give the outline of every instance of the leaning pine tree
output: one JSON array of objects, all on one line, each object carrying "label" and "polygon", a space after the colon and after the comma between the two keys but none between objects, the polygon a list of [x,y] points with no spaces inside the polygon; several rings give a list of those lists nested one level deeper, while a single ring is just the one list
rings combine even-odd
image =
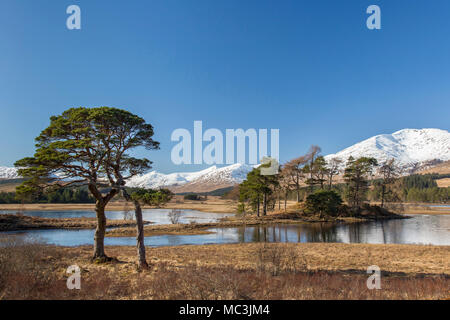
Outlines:
[{"label": "leaning pine tree", "polygon": [[[93,259],[100,261],[105,261],[109,260],[104,251],[104,240],[106,225],[105,207],[112,198],[120,193],[124,193],[126,180],[151,168],[151,161],[145,158],[141,159],[132,157],[127,153],[134,148],[142,146],[148,149],[159,149],[159,143],[153,140],[153,127],[141,118],[127,111],[119,109],[106,107],[97,108],[71,108],[60,115],[51,117],[51,123],[36,139],[36,151],[34,157],[27,157],[16,162],[15,166],[19,168],[18,173],[27,180],[17,188],[17,194],[21,197],[27,197],[31,194],[44,191],[49,188],[86,185],[96,201],[95,208],[97,219],[97,226],[94,238],[94,248]],[[142,217],[137,217],[137,221],[142,221]],[[102,188],[108,191],[102,192]]]}]

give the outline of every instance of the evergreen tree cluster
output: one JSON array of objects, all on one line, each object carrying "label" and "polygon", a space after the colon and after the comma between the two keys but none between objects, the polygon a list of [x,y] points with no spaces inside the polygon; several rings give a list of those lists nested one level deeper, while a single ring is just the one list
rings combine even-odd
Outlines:
[{"label": "evergreen tree cluster", "polygon": [[[436,179],[446,178],[450,175],[427,174],[423,175],[417,174],[398,178],[393,185],[394,195],[390,202],[413,202],[436,203],[448,203],[450,200],[450,188],[440,188],[437,186]],[[370,200],[375,201],[380,201],[381,188],[378,180],[374,181],[372,190],[370,190],[369,195]]]},{"label": "evergreen tree cluster", "polygon": [[[267,210],[274,210],[278,201],[278,210],[281,210],[281,200],[283,199],[285,212],[287,199],[305,203],[305,212],[333,215],[337,213],[344,198],[352,213],[357,214],[363,209],[367,207],[369,201],[381,202],[381,209],[386,203],[401,202],[420,202],[447,203],[450,199],[450,188],[439,188],[435,179],[450,177],[450,175],[440,175],[436,174],[401,176],[401,171],[396,164],[394,159],[390,159],[382,163],[378,163],[376,159],[369,157],[363,157],[356,159],[350,157],[344,165],[341,159],[332,159],[326,160],[320,153],[320,147],[312,146],[307,154],[294,159],[281,166],[278,175],[261,175],[261,166],[248,173],[246,179],[227,196],[239,199],[238,212],[245,213],[249,211],[258,215],[266,215]],[[344,183],[335,181],[338,176],[343,179]]]},{"label": "evergreen tree cluster", "polygon": [[[48,193],[44,193],[40,194],[26,202],[37,203],[95,203],[95,199],[91,196],[86,188],[61,188]],[[20,203],[23,201],[17,198],[15,192],[0,192],[0,204],[15,204]]]}]

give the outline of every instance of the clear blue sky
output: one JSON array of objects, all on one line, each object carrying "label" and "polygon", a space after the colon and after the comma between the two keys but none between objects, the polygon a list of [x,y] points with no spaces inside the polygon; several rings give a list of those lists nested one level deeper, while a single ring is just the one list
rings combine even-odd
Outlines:
[{"label": "clear blue sky", "polygon": [[[154,168],[164,172],[197,170],[206,166],[176,166],[170,162],[170,150],[176,144],[170,141],[171,132],[177,128],[192,129],[194,120],[203,120],[204,128],[280,128],[280,157],[282,162],[306,152],[311,143],[321,145],[324,154],[333,153],[363,139],[382,133],[390,133],[403,128],[450,128],[450,0],[396,0],[265,1],[261,0],[102,1],[98,0],[1,0],[0,10],[0,165],[11,166],[16,159],[33,154],[34,138],[48,123],[50,116],[76,106],[108,106],[125,108],[143,117],[155,127],[157,140],[161,141],[161,151],[141,152],[155,162]],[[72,4],[80,5],[82,12],[82,30],[72,32],[66,28],[66,8]],[[380,5],[382,13],[382,29],[374,31],[366,29],[366,8],[371,4]]]}]

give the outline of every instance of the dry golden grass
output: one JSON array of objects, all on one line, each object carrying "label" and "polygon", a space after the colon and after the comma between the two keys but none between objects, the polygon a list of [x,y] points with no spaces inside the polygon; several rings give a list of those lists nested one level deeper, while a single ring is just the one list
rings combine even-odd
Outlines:
[{"label": "dry golden grass", "polygon": [[[379,266],[383,272],[410,274],[443,274],[450,275],[450,246],[414,245],[395,245],[324,243],[273,243],[266,246],[294,253],[306,266],[307,270],[322,271],[333,271],[366,272],[368,266],[373,265]],[[206,245],[147,248],[147,254],[150,263],[156,265],[163,264],[181,268],[188,265],[206,267],[229,266],[239,270],[256,270],[258,266],[257,260],[258,250],[265,244],[257,243],[248,243],[244,244]],[[127,263],[114,267],[127,273],[135,269],[136,248],[128,246],[107,247],[107,254]],[[75,263],[88,268],[92,251],[91,245],[75,248],[58,247],[58,251],[66,253],[69,258],[64,262],[70,265]],[[111,268],[107,265],[99,265],[98,268]]]},{"label": "dry golden grass", "polygon": [[[227,213],[231,213],[236,212],[237,202],[233,200],[220,199],[220,197],[212,196],[208,196],[208,199],[204,201],[185,201],[182,196],[175,196],[173,200],[163,207],[169,209],[189,209],[204,212]],[[18,204],[0,204],[0,210],[23,210],[28,211],[30,210],[45,211],[78,210],[89,210],[94,211],[94,204],[26,204],[22,205]],[[420,204],[410,203],[403,204],[404,210],[399,213],[410,214],[450,214],[450,208],[432,208],[424,206]],[[106,210],[115,211],[123,211],[125,207],[125,203],[122,201],[114,201],[107,206]],[[290,213],[298,211],[296,209],[297,203],[294,201],[288,201],[287,206]],[[284,212],[282,205],[281,210],[267,213],[270,215]],[[146,209],[153,207],[144,207]],[[128,210],[131,208],[128,205]]]},{"label": "dry golden grass", "polygon": [[196,201],[184,200],[183,196],[177,195],[164,207],[171,209],[188,209],[201,211],[206,212],[227,213],[231,213],[236,212],[237,202],[233,200],[223,199],[217,196],[208,196],[207,200],[201,201]]},{"label": "dry golden grass", "polygon": [[430,168],[424,169],[417,173],[422,174],[449,174],[450,172],[450,161],[446,161],[446,162],[441,163],[434,166]]},{"label": "dry golden grass", "polygon": [[0,192],[14,192],[16,191],[16,187],[20,185],[20,183],[10,183],[6,184],[0,184]]},{"label": "dry golden grass", "polygon": [[[183,200],[183,197],[177,195],[163,208],[170,209],[190,209],[205,212],[228,213],[236,212],[236,208],[237,202],[232,200],[227,200],[214,196],[208,196],[208,199],[204,201],[193,201]],[[0,204],[0,210],[32,210],[49,211],[72,210],[90,210],[94,211],[95,205],[93,204],[14,204]],[[124,201],[112,201],[107,205],[106,210],[113,211],[122,211],[126,205]],[[155,208],[153,207],[145,206],[144,208]]]},{"label": "dry golden grass", "polygon": [[435,180],[438,186],[438,187],[443,188],[445,188],[450,187],[450,178],[441,178],[443,179],[439,179]]},{"label": "dry golden grass", "polygon": [[[446,215],[450,214],[450,208],[448,207],[431,207],[429,206],[433,204],[408,203],[407,203],[403,205],[403,208],[402,213],[407,214],[413,214],[442,215]],[[438,204],[436,205],[440,205],[442,204]]]},{"label": "dry golden grass", "polygon": [[[256,244],[162,247],[147,250],[151,268],[140,272],[136,268],[136,249],[132,247],[107,247],[107,254],[118,259],[106,264],[91,263],[92,246],[73,248],[18,243],[12,238],[0,238],[0,299],[444,299],[449,297],[449,247],[425,246],[322,244]],[[366,286],[366,268],[374,264],[379,265],[382,271],[382,290],[368,290]],[[67,290],[65,283],[67,278],[66,267],[76,264],[81,268],[81,290]]]}]

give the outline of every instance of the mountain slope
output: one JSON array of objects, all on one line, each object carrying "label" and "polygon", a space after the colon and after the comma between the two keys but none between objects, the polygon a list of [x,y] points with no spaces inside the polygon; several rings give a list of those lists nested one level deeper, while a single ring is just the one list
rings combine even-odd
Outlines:
[{"label": "mountain slope", "polygon": [[220,168],[213,166],[204,170],[193,172],[191,172],[164,174],[153,171],[140,176],[134,177],[127,182],[127,186],[149,188],[168,187],[175,192],[205,192],[234,185],[240,183],[245,179],[248,172],[252,170],[253,166],[238,163]]},{"label": "mountain slope", "polygon": [[[419,170],[432,169],[446,161],[450,161],[450,134],[447,130],[433,129],[404,129],[391,134],[383,134],[372,137],[347,148],[335,154],[327,155],[325,159],[338,158],[346,161],[351,154],[355,158],[365,156],[374,157],[381,163],[389,159],[394,158],[405,173],[415,172]],[[176,192],[205,192],[227,187],[240,183],[245,179],[248,172],[252,170],[253,166],[241,164],[235,164],[219,168],[214,166],[195,172],[180,172],[165,174],[154,171],[134,177],[127,182],[127,186],[134,187],[152,188],[167,187]],[[14,179],[19,178],[15,168],[0,167],[0,179]]]},{"label": "mountain slope", "polygon": [[447,130],[433,129],[404,129],[391,134],[384,134],[375,136],[358,143],[343,150],[335,154],[331,154],[324,157],[328,160],[332,158],[338,158],[346,161],[351,155],[355,158],[364,156],[369,157],[374,157],[381,163],[389,159],[394,158],[400,167],[407,171],[413,171],[427,165],[431,165],[450,160],[450,134]]},{"label": "mountain slope", "polygon": [[18,174],[17,175],[17,171],[15,168],[5,167],[0,166],[0,179],[15,179],[20,178]]}]

